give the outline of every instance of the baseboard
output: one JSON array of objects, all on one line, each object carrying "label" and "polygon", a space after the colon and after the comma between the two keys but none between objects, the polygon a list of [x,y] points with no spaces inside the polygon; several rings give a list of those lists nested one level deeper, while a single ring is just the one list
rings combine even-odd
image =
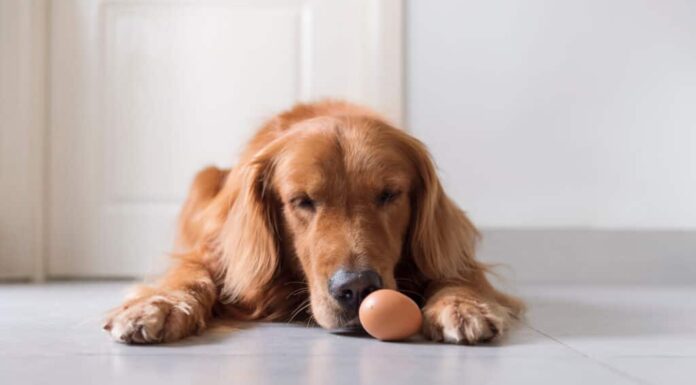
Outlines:
[{"label": "baseboard", "polygon": [[[497,265],[494,271],[510,284],[550,283],[571,284],[640,284],[673,285],[696,284],[696,231],[633,231],[560,229],[502,229],[488,228],[482,230],[483,238],[478,255],[482,261]],[[23,275],[0,275],[0,281],[27,281],[30,277]],[[82,279],[90,277],[51,277],[51,279],[61,278]],[[96,279],[115,278],[116,277],[91,277]]]},{"label": "baseboard", "polygon": [[18,283],[25,282],[31,282],[31,278],[29,274],[22,274],[18,273],[14,274],[10,274],[2,272],[1,274],[0,272],[0,282],[4,283],[7,282],[11,283],[18,282]]},{"label": "baseboard", "polygon": [[491,229],[482,229],[483,239],[479,249],[479,258],[486,262],[503,264],[495,270],[514,283],[629,284],[696,284],[696,231],[631,231],[627,230]]}]

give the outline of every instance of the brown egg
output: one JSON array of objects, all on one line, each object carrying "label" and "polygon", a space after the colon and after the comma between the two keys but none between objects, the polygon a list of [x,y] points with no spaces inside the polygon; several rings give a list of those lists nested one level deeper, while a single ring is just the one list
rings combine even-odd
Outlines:
[{"label": "brown egg", "polygon": [[402,340],[412,336],[420,331],[422,323],[422,314],[417,304],[407,296],[395,290],[383,289],[369,294],[363,301],[359,309],[359,319],[364,329],[371,335],[379,340],[388,341]]}]

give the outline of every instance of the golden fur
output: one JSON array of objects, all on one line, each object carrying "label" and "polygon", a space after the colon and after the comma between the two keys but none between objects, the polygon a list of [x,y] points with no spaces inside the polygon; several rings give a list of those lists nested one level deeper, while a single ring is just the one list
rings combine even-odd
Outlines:
[{"label": "golden fur", "polygon": [[329,278],[339,267],[375,269],[382,277],[385,287],[404,291],[423,305],[425,337],[439,341],[472,344],[499,336],[522,310],[521,302],[494,289],[485,276],[485,266],[473,258],[479,234],[467,217],[445,194],[428,153],[423,144],[367,109],[343,102],[327,101],[313,104],[302,104],[273,118],[259,130],[244,151],[237,166],[229,170],[207,167],[196,176],[181,214],[176,247],[176,264],[156,286],[141,287],[128,301],[110,314],[105,327],[116,340],[131,343],[151,343],[173,341],[204,330],[207,321],[214,315],[246,320],[288,320],[300,316],[310,316],[322,327],[334,328],[346,325],[326,287]]}]

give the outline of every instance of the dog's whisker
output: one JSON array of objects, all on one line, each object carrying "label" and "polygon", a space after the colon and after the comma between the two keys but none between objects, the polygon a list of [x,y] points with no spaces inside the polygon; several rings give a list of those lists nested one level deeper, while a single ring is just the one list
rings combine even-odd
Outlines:
[{"label": "dog's whisker", "polygon": [[310,313],[307,322],[305,326],[306,327],[308,328],[312,326],[310,325],[312,322],[316,323],[316,321],[311,313],[310,311]]},{"label": "dog's whisker", "polygon": [[286,297],[286,299],[290,299],[291,297],[298,296],[302,294],[306,294],[309,292],[290,292]]},{"label": "dog's whisker", "polygon": [[298,308],[294,310],[289,321],[287,322],[292,322],[294,318],[298,315],[303,311],[307,309],[310,304],[309,301],[303,301],[298,307]]},{"label": "dog's whisker", "polygon": [[308,293],[309,291],[309,289],[305,287],[306,288],[303,288],[297,289],[289,293],[288,297],[293,296],[304,293]]},{"label": "dog's whisker", "polygon": [[288,323],[292,323],[295,318],[302,312],[308,309],[311,304],[308,298],[307,300],[303,301],[301,305],[293,312],[288,322]]},{"label": "dog's whisker", "polygon": [[290,300],[291,297],[295,297],[301,295],[299,294],[304,294],[302,293],[298,293],[296,294],[289,294],[286,296],[286,300]]}]

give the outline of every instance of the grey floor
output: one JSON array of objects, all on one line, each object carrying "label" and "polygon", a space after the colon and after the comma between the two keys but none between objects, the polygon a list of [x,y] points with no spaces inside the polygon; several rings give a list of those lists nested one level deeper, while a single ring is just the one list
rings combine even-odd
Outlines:
[{"label": "grey floor", "polygon": [[119,301],[126,285],[122,283],[60,283],[39,286],[14,284],[0,285],[0,384],[127,384],[305,384],[423,384],[428,383],[487,384],[696,384],[696,287],[646,287],[530,286],[520,289],[530,308],[525,320],[517,325],[508,338],[493,345],[472,347],[418,343],[385,343],[367,338],[332,335],[320,329],[300,325],[272,324],[218,325],[204,335],[166,346],[130,346],[114,343],[99,327],[104,311]]}]

